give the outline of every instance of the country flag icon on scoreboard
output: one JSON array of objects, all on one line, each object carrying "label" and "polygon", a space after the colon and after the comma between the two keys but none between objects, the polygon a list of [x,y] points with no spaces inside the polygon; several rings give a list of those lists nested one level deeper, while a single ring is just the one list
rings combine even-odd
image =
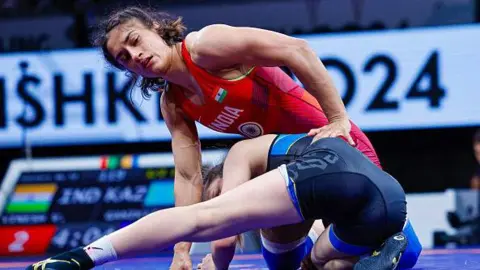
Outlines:
[{"label": "country flag icon on scoreboard", "polygon": [[50,207],[53,198],[58,187],[54,184],[21,184],[16,186],[16,188],[6,208],[6,213],[44,213],[48,211]]}]

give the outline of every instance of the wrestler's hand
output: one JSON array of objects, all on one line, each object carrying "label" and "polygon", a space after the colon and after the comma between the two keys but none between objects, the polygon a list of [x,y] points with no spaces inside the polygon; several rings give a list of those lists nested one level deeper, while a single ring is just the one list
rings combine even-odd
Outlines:
[{"label": "wrestler's hand", "polygon": [[350,134],[351,128],[351,124],[348,118],[344,118],[337,120],[333,121],[329,124],[323,127],[315,129],[311,129],[308,134],[310,136],[315,136],[312,142],[313,142],[321,138],[334,137],[344,137],[350,145],[355,145],[354,141]]},{"label": "wrestler's hand", "polygon": [[174,255],[172,262],[169,269],[172,270],[191,270],[192,268],[192,262],[190,256],[191,255],[187,252],[175,252]]},{"label": "wrestler's hand", "polygon": [[213,259],[212,254],[208,254],[203,258],[201,263],[199,265],[198,263],[197,269],[202,270],[216,270],[216,268]]}]

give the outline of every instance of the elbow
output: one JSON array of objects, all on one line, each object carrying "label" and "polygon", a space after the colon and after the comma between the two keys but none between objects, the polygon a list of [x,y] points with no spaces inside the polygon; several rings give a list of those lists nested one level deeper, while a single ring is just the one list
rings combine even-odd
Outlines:
[{"label": "elbow", "polygon": [[193,182],[198,181],[198,178],[201,178],[201,173],[200,169],[176,169],[175,174],[175,180],[192,183]]},{"label": "elbow", "polygon": [[201,169],[193,166],[189,168],[181,168],[181,166],[175,167],[174,188],[174,194],[182,193],[191,188],[195,188],[195,190],[199,189],[203,186]]},{"label": "elbow", "polygon": [[232,157],[233,157],[239,161],[248,155],[250,143],[249,145],[249,140],[243,140],[234,144],[230,149],[228,155]]},{"label": "elbow", "polygon": [[289,49],[290,53],[286,53],[284,61],[284,65],[289,67],[292,69],[296,70],[301,67],[309,66],[312,62],[312,60],[318,61],[318,57],[315,51],[312,49],[307,41],[303,39],[295,38],[291,45]]},{"label": "elbow", "polygon": [[177,155],[176,156],[174,152],[175,176],[174,174],[175,181],[177,181],[189,183],[202,184],[201,158],[200,155],[188,153],[187,154]]},{"label": "elbow", "polygon": [[310,47],[308,42],[305,39],[295,38],[294,46],[296,50],[303,51],[311,50],[311,47]]}]

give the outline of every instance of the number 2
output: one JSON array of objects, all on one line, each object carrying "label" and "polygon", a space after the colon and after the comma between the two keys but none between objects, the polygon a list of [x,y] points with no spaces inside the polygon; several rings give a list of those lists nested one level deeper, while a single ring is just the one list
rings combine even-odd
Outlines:
[{"label": "number 2", "polygon": [[386,98],[387,93],[390,89],[394,83],[397,77],[397,70],[396,66],[394,62],[390,57],[383,55],[376,55],[369,60],[366,64],[364,68],[364,72],[371,72],[377,64],[383,64],[386,68],[387,76],[385,80],[381,85],[377,93],[371,102],[366,109],[367,111],[374,110],[397,109],[399,105],[398,106],[398,101],[388,100]]},{"label": "number 2", "polygon": [[9,252],[20,252],[24,251],[24,244],[29,240],[29,236],[28,232],[24,231],[19,231],[14,234],[15,239],[8,247]]}]

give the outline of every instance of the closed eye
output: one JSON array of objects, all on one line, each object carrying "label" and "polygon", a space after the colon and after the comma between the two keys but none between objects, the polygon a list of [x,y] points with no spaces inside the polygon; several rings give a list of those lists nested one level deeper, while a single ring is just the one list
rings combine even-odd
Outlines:
[{"label": "closed eye", "polygon": [[137,37],[133,40],[132,45],[135,46],[137,45],[140,39],[140,38],[137,34]]}]

